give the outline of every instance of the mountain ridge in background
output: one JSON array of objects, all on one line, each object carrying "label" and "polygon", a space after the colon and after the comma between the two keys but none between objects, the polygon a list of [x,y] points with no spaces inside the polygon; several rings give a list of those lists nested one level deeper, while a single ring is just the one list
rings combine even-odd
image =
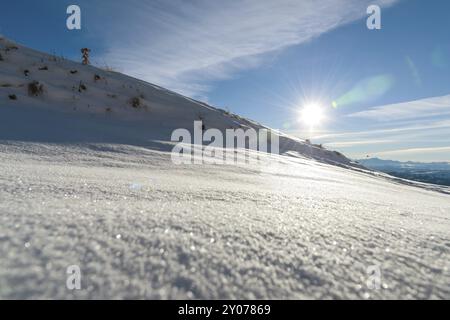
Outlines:
[{"label": "mountain ridge in background", "polygon": [[396,177],[416,181],[440,185],[450,186],[450,162],[419,162],[409,161],[405,162],[390,160],[384,160],[377,158],[370,158],[368,159],[363,159],[357,160],[357,162],[370,169],[383,172]]}]

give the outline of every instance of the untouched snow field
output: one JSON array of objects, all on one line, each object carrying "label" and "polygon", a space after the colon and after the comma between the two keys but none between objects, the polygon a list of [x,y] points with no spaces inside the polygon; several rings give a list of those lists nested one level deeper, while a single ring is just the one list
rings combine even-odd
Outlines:
[{"label": "untouched snow field", "polygon": [[[68,146],[17,142],[0,144],[0,298],[290,298],[450,298],[450,220],[450,200],[448,195],[392,183],[384,179],[311,161],[292,158],[270,170],[273,159],[262,159],[265,170],[259,168],[209,165],[180,167],[172,165],[168,154],[137,147],[117,145]],[[69,291],[66,287],[66,268],[71,265],[81,266],[83,291]],[[379,290],[369,290],[366,283],[368,278],[367,267],[380,265],[383,287]]]},{"label": "untouched snow field", "polygon": [[[249,165],[173,165],[170,156],[170,134],[174,128],[190,128],[200,114],[208,126],[223,129],[231,127],[263,127],[257,124],[135,79],[66,61],[53,61],[51,57],[20,46],[5,53],[0,46],[4,60],[0,62],[0,298],[76,299],[93,298],[112,299],[135,298],[252,299],[256,298],[291,299],[341,298],[450,299],[450,197],[448,188],[404,181],[365,170],[341,155],[287,136],[280,137],[282,156],[260,154],[260,163]],[[70,291],[66,286],[68,266],[78,265],[81,271],[81,290]],[[25,85],[33,80],[45,85],[43,97],[29,97]],[[370,270],[378,270],[381,276],[379,289],[369,288],[368,281],[374,277]],[[144,107],[134,108],[128,104],[135,93],[141,94]],[[72,90],[81,80],[88,90]],[[12,43],[0,40],[3,50]],[[92,79],[98,72],[104,82]],[[75,75],[67,70],[79,69]],[[49,70],[38,70],[45,64]],[[14,93],[17,100],[8,99]]]}]

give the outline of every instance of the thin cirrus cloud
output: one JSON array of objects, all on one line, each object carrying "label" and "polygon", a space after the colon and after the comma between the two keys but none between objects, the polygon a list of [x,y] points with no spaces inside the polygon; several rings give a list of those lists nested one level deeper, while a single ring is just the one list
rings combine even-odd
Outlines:
[{"label": "thin cirrus cloud", "polygon": [[411,119],[416,119],[440,116],[450,116],[450,95],[435,97],[419,100],[388,105],[374,108],[350,114],[347,116],[354,118],[361,118],[383,122]]},{"label": "thin cirrus cloud", "polygon": [[[330,147],[346,149],[357,146],[374,145],[388,145],[390,143],[414,139],[414,141],[420,141],[420,139],[424,139],[429,142],[429,136],[434,136],[433,141],[437,141],[436,137],[441,137],[440,142],[444,142],[450,145],[450,138],[445,138],[450,135],[450,120],[426,120],[421,119],[417,120],[396,122],[392,122],[381,125],[377,125],[367,130],[361,130],[337,132],[330,131],[322,132],[318,132],[312,135],[310,139],[317,142],[322,143]],[[308,132],[298,131],[288,131],[292,135],[299,137],[303,137],[308,136]]]},{"label": "thin cirrus cloud", "polygon": [[352,147],[360,145],[365,145],[382,144],[386,144],[394,142],[393,140],[389,140],[365,139],[367,140],[347,141],[333,142],[325,143],[325,146],[335,148],[339,148]]},{"label": "thin cirrus cloud", "polygon": [[[441,153],[448,154],[450,151],[450,147],[425,147],[423,148],[412,148],[395,150],[385,151],[374,153],[378,156],[396,156],[401,155],[431,153],[435,154],[437,153]],[[444,160],[449,161],[448,157]]]},{"label": "thin cirrus cloud", "polygon": [[[208,0],[184,1],[180,0],[164,1],[153,1],[131,0],[127,2],[128,8],[125,13],[119,6],[115,6],[114,19],[104,23],[98,31],[103,33],[107,30],[107,45],[109,49],[102,59],[108,63],[132,75],[158,84],[187,95],[196,96],[205,94],[209,89],[212,81],[229,78],[241,70],[259,66],[264,60],[263,55],[308,41],[342,25],[365,17],[367,6],[374,3],[386,8],[399,0],[276,0],[270,1],[250,0],[212,1]],[[116,29],[115,25],[122,25],[121,29]]]},{"label": "thin cirrus cloud", "polygon": [[442,144],[447,146],[450,145],[450,130],[450,120],[428,121],[419,120],[417,121],[407,121],[402,123],[396,122],[392,122],[383,127],[377,126],[370,130],[361,131],[335,132],[330,132],[312,137],[313,140],[335,148],[346,149],[361,146],[372,146],[371,149],[377,144],[379,148],[388,147],[394,143],[421,143],[429,144],[430,142]]},{"label": "thin cirrus cloud", "polygon": [[343,121],[349,117],[362,118],[369,121],[372,130],[339,132],[331,132],[315,135],[314,139],[328,146],[341,149],[348,155],[355,158],[365,157],[364,153],[374,156],[400,160],[407,160],[412,157],[418,160],[429,161],[450,161],[450,95],[377,107],[344,116]]},{"label": "thin cirrus cloud", "polygon": [[[411,136],[413,132],[417,133],[426,132],[440,132],[444,129],[450,129],[450,120],[441,120],[439,121],[429,121],[425,122],[421,121],[412,121],[401,124],[397,123],[392,123],[387,127],[378,127],[371,130],[339,132],[329,132],[313,136],[313,139],[324,140],[355,139],[355,138],[364,139],[371,136],[390,136],[400,134],[406,134]],[[292,132],[292,134],[302,136],[297,132]]]}]

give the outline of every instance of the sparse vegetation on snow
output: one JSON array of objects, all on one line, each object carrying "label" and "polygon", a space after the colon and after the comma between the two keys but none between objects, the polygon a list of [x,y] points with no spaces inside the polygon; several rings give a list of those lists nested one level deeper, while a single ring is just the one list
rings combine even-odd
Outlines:
[{"label": "sparse vegetation on snow", "polygon": [[34,81],[28,84],[28,93],[30,96],[34,96],[36,97],[41,96],[44,92],[44,86],[37,81]]}]

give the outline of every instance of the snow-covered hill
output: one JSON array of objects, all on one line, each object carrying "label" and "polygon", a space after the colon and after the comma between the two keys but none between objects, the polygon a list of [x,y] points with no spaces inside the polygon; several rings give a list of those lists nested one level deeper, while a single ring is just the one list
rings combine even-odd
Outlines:
[{"label": "snow-covered hill", "polygon": [[[388,176],[364,170],[341,155],[284,135],[280,138],[282,155],[259,154],[260,163],[241,165],[174,165],[171,160],[170,134],[174,128],[192,128],[192,121],[203,118],[206,126],[223,129],[231,127],[260,127],[260,125],[158,87],[117,73],[105,71],[56,58],[14,44],[4,39],[0,43],[0,243],[0,298],[329,298],[450,298],[450,198],[445,188],[393,179]],[[66,286],[68,266],[79,266],[81,273],[81,290],[70,291]],[[42,94],[30,96],[27,85],[35,80],[44,86]],[[139,105],[133,106],[133,98],[139,98]]]},{"label": "snow-covered hill", "polygon": [[[211,128],[219,129],[224,133],[226,129],[251,128],[258,130],[264,126],[252,121],[167,90],[158,86],[114,72],[105,71],[91,66],[86,66],[26,48],[3,38],[0,42],[0,48],[3,58],[0,62],[0,104],[16,107],[32,107],[40,118],[38,108],[61,112],[74,121],[88,117],[95,120],[90,120],[92,130],[88,132],[75,132],[68,130],[55,130],[50,126],[33,131],[34,125],[28,132],[21,126],[10,125],[7,130],[8,138],[28,139],[35,140],[39,137],[42,141],[51,141],[55,139],[89,140],[102,138],[109,142],[125,142],[129,144],[147,144],[157,140],[170,142],[171,133],[177,128],[193,129],[193,122],[202,120],[206,129]],[[280,134],[280,153],[284,154],[289,153],[339,165],[358,166],[339,153],[326,150],[316,145],[312,145],[294,137]],[[42,91],[30,95],[29,87],[33,82],[38,90],[42,85]]]}]

